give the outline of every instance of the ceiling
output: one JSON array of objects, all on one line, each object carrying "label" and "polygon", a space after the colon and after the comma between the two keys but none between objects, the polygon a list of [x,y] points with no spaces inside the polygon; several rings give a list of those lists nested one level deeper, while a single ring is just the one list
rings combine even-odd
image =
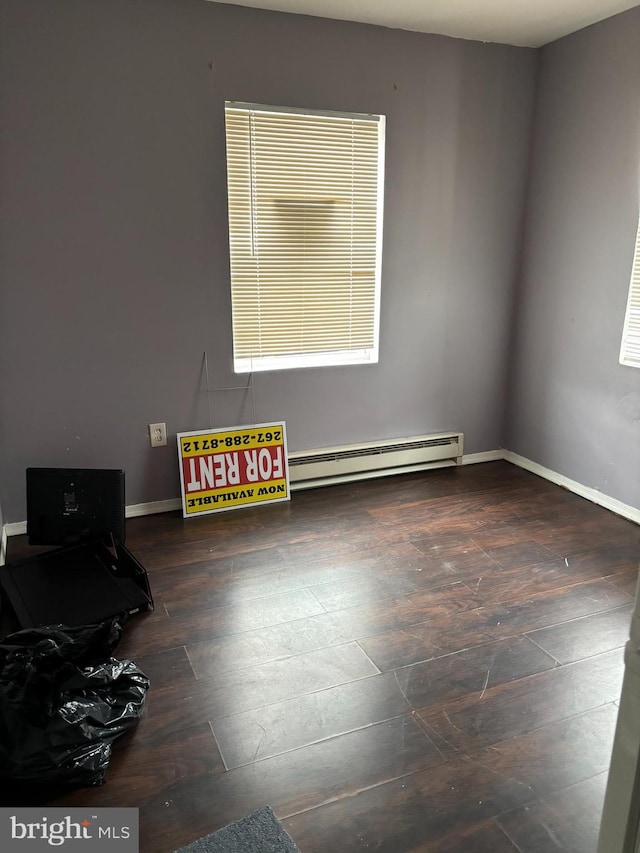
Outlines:
[{"label": "ceiling", "polygon": [[361,22],[414,31],[443,34],[455,37],[533,47],[538,47],[582,28],[640,4],[640,0],[212,0],[239,5],[344,20]]}]

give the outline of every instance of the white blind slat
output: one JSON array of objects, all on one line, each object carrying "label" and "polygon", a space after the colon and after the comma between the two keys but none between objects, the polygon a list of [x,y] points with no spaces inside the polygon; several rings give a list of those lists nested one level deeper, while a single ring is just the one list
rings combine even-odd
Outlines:
[{"label": "white blind slat", "polygon": [[620,355],[620,363],[630,366],[640,367],[640,221],[639,219],[627,306],[623,330],[623,334]]}]

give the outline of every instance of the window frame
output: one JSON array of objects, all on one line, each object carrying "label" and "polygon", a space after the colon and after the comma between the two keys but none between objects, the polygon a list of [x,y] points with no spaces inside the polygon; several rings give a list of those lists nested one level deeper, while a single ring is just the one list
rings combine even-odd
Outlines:
[{"label": "window frame", "polygon": [[[227,157],[227,185],[233,333],[233,367],[235,373],[250,373],[259,371],[368,364],[376,364],[379,357],[382,248],[384,199],[385,136],[386,126],[385,116],[357,113],[274,106],[234,101],[225,101],[225,130]],[[332,119],[343,122],[375,124],[377,131],[377,143],[375,168],[370,166],[370,174],[375,173],[375,263],[369,265],[368,274],[374,277],[372,295],[367,297],[371,318],[367,320],[367,334],[371,336],[371,345],[364,348],[350,345],[345,348],[312,349],[302,352],[261,353],[256,356],[239,353],[236,337],[236,330],[242,322],[239,309],[241,285],[237,285],[234,294],[234,264],[239,264],[240,252],[234,252],[234,235],[241,226],[245,241],[250,232],[251,254],[260,252],[254,245],[253,231],[259,218],[254,211],[254,156],[249,136],[242,156],[249,157],[251,162],[250,175],[239,179],[231,175],[232,163],[237,163],[230,151],[229,114],[237,115],[244,111],[250,114],[266,114],[273,117],[299,116],[312,119]],[[250,223],[240,226],[234,222],[234,216],[240,219],[232,204],[232,194],[242,182],[250,189]],[[311,291],[317,298],[322,296],[322,285],[311,285]],[[350,306],[349,311],[340,315],[344,320],[355,317]],[[349,272],[351,289],[354,289],[354,272],[353,265]],[[351,163],[352,185],[358,167]],[[353,194],[350,203],[353,212],[356,203]],[[352,228],[351,253],[354,256],[354,241]],[[310,207],[318,205],[312,200],[305,203]],[[315,334],[307,334],[307,346],[309,340]],[[264,311],[257,323],[261,326]],[[329,240],[329,246],[335,251],[334,244]],[[318,333],[312,345],[317,346]],[[318,271],[315,267],[310,278]]]}]

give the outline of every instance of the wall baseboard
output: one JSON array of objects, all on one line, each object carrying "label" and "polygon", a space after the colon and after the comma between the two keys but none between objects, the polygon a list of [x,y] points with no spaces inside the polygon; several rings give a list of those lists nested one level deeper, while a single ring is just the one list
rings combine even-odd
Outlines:
[{"label": "wall baseboard", "polygon": [[[626,504],[595,489],[584,485],[513,452],[502,449],[469,454],[462,456],[462,465],[476,464],[504,460],[533,473],[627,519],[640,525],[640,509]],[[180,497],[161,501],[136,504],[127,506],[125,512],[126,517],[130,518],[167,512],[181,510],[182,504]],[[3,565],[6,555],[7,537],[26,534],[26,521],[4,524],[0,538],[0,565]],[[431,467],[445,467],[434,463]],[[381,476],[380,472],[371,474],[373,476]]]},{"label": "wall baseboard", "polygon": [[125,508],[125,517],[129,518],[180,510],[182,509],[182,502],[180,498],[176,498],[160,501],[130,505]]},{"label": "wall baseboard", "polygon": [[503,458],[507,461],[544,478],[562,487],[635,523],[640,524],[640,509],[626,504],[591,487],[586,486],[524,457],[510,451],[504,451]]},{"label": "wall baseboard", "polygon": [[502,461],[505,457],[505,451],[502,449],[495,450],[462,455],[462,465],[475,464],[496,461]]}]

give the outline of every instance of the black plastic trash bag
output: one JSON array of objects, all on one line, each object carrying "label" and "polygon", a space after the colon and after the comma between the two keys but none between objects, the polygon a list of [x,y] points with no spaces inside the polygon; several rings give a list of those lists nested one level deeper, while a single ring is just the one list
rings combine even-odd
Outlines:
[{"label": "black plastic trash bag", "polygon": [[22,630],[6,637],[0,645],[0,785],[7,791],[24,791],[26,787],[37,789],[51,789],[102,784],[111,755],[112,742],[137,724],[141,716],[149,680],[133,662],[117,660],[110,655],[123,634],[121,627],[116,620],[104,624],[72,628],[57,626]]}]

